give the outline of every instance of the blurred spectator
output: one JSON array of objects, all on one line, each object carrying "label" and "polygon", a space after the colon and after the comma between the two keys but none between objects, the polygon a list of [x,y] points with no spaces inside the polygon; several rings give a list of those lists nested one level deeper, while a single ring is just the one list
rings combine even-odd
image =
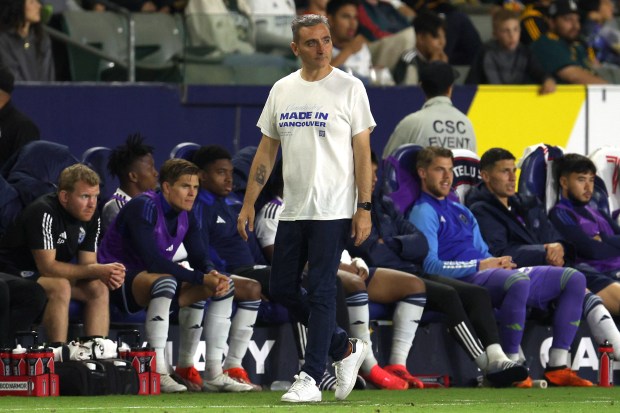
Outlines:
[{"label": "blurred spectator", "polygon": [[225,54],[234,53],[250,54],[255,52],[255,27],[251,15],[252,11],[246,0],[239,0],[232,2],[221,0],[190,0],[185,10],[187,28],[192,46],[212,46],[218,51]]},{"label": "blurred spectator", "polygon": [[[327,13],[332,37],[333,51],[331,64],[351,73],[366,83],[373,81],[376,82],[380,79],[372,78],[371,73],[378,73],[382,68],[374,68],[366,38],[362,34],[357,34],[358,22],[357,16],[358,10],[358,0],[330,0],[327,6]],[[393,84],[389,70],[384,68],[388,78],[379,80],[388,84]]]},{"label": "blurred spectator", "polygon": [[292,21],[297,15],[294,0],[273,0],[269,1],[261,0],[247,0],[253,21],[256,26],[256,49],[260,52],[273,53],[287,56],[292,54],[290,46],[292,39],[292,35],[290,26]]},{"label": "blurred spectator", "polygon": [[397,10],[389,1],[381,0],[361,0],[359,8],[360,32],[367,38],[372,41],[380,39],[408,28],[410,25],[410,20]]},{"label": "blurred spectator", "polygon": [[547,74],[528,48],[520,43],[520,30],[519,17],[517,13],[506,9],[501,9],[493,14],[493,33],[494,39],[486,43],[472,65],[466,80],[467,84],[529,84],[533,82],[541,84],[540,94],[550,93],[555,90],[556,84],[551,75]]},{"label": "blurred spectator", "polygon": [[369,46],[373,61],[376,66],[386,67],[393,71],[401,55],[406,51],[415,47],[415,34],[409,22],[413,14],[411,10],[411,16],[406,16],[394,7],[391,1],[381,0],[360,0],[358,11],[359,33],[369,40]]},{"label": "blurred spectator", "polygon": [[420,71],[420,84],[426,98],[426,102],[420,110],[407,116],[400,121],[391,135],[386,145],[382,155],[384,159],[396,150],[399,146],[410,143],[422,146],[439,146],[452,149],[463,148],[476,152],[476,139],[472,125],[467,116],[454,107],[451,100],[454,80],[454,70],[448,63],[437,61],[426,64]]},{"label": "blurred spectator", "polygon": [[14,78],[7,67],[0,66],[0,169],[10,157],[30,141],[38,140],[40,136],[38,127],[29,118],[14,107],[11,101],[11,94],[13,90],[14,82]]},{"label": "blurred spectator", "polygon": [[330,0],[308,0],[306,7],[302,10],[301,14],[308,14],[327,15],[327,4]]},{"label": "blurred spectator", "polygon": [[521,43],[528,45],[539,38],[540,36],[548,31],[547,16],[549,6],[553,0],[497,0],[492,8],[491,15],[501,8],[519,13],[520,17],[521,35],[520,39]]},{"label": "blurred spectator", "polygon": [[172,13],[175,0],[95,0],[82,0],[83,7],[88,10],[99,11],[104,11],[109,10],[114,11],[114,5],[122,7],[132,12],[151,12]]},{"label": "blurred spectator", "polygon": [[614,3],[610,0],[580,0],[579,7],[582,14],[582,32],[585,38],[588,46],[594,50],[596,58],[602,63],[608,63],[620,65],[620,33],[614,20]]},{"label": "blurred spectator", "polygon": [[444,50],[446,43],[445,21],[433,12],[423,11],[418,14],[413,23],[416,39],[416,47],[410,51],[402,55],[394,70],[394,78],[397,84],[416,85],[420,82],[418,74],[422,67],[429,62],[434,61],[439,61],[448,62],[448,58]]},{"label": "blurred spectator", "polygon": [[531,45],[534,56],[538,59],[547,73],[551,73],[559,83],[576,84],[604,84],[609,83],[592,72],[599,62],[589,56],[583,44],[579,41],[580,29],[579,15],[577,4],[574,0],[556,0],[549,8],[549,31]]},{"label": "blurred spectator", "polygon": [[547,20],[548,8],[552,1],[553,0],[539,0],[526,3],[520,17],[522,30],[520,39],[523,44],[528,45],[535,41],[548,31],[549,27]]},{"label": "blurred spectator", "polygon": [[[480,35],[469,17],[464,13],[459,10],[447,0],[420,0],[415,2],[414,7],[418,14],[425,9],[433,12],[445,20],[446,38],[445,52],[451,65],[468,65],[472,63],[474,58],[482,46],[482,41]],[[410,4],[414,2],[410,0]]]},{"label": "blurred spectator", "polygon": [[3,0],[0,9],[0,61],[10,68],[16,80],[24,81],[55,81],[55,73],[50,38],[43,30],[41,19],[41,3],[37,0]]}]

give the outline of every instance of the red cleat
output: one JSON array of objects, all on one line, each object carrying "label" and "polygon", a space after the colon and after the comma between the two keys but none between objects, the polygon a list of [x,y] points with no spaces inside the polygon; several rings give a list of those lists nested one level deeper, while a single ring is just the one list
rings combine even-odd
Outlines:
[{"label": "red cleat", "polygon": [[425,388],[423,382],[409,373],[404,365],[393,364],[395,365],[389,365],[384,367],[384,370],[391,374],[404,380],[409,384],[409,388],[418,388],[420,389]]},{"label": "red cleat", "polygon": [[238,382],[247,384],[253,387],[253,391],[262,391],[262,386],[252,383],[249,378],[247,371],[241,367],[234,368],[230,368],[223,371],[231,378]]},{"label": "red cleat", "polygon": [[584,387],[592,387],[593,383],[588,380],[579,377],[577,373],[569,368],[565,368],[563,369],[552,370],[544,372],[544,376],[551,386],[561,386]]},{"label": "red cleat", "polygon": [[391,374],[382,368],[378,365],[374,365],[368,375],[362,374],[362,376],[366,381],[371,383],[380,389],[393,390],[405,390],[409,388],[408,382],[400,378]]},{"label": "red cleat", "polygon": [[175,375],[179,377],[182,381],[184,385],[189,389],[187,390],[194,392],[198,392],[202,391],[202,384],[203,380],[199,372],[193,367],[182,368],[178,367],[175,370]]}]

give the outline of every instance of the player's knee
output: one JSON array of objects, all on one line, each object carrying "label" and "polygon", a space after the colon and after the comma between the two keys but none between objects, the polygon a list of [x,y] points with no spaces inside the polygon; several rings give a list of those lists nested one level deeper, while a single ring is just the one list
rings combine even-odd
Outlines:
[{"label": "player's knee", "polygon": [[524,303],[526,302],[529,295],[530,285],[530,279],[527,275],[520,272],[516,272],[508,277],[505,282],[504,288],[506,295],[510,295],[514,300],[518,300]]},{"label": "player's knee", "polygon": [[246,301],[251,300],[260,300],[262,291],[261,284],[257,281],[249,278],[245,278],[242,280],[238,279],[233,283],[235,291],[235,299]]},{"label": "player's knee", "polygon": [[62,302],[68,304],[71,298],[71,290],[72,286],[68,280],[63,278],[54,278],[46,277],[45,279],[39,280],[42,282],[38,283],[42,286],[49,301]]},{"label": "player's knee", "polygon": [[151,299],[160,298],[167,298],[171,299],[174,297],[177,287],[177,282],[175,278],[171,276],[163,276],[154,281],[151,287],[150,295]]},{"label": "player's knee", "polygon": [[583,273],[580,272],[571,268],[565,268],[563,272],[561,281],[563,290],[568,290],[573,291],[577,293],[584,293],[586,288],[586,279]]},{"label": "player's knee", "polygon": [[416,277],[410,277],[410,279],[408,279],[407,286],[407,294],[405,295],[416,294],[426,293],[426,288],[424,283],[420,278]]}]

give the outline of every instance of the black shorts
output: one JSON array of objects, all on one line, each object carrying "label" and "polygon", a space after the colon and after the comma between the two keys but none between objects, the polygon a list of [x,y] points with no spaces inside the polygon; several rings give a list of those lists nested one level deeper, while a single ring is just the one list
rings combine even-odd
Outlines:
[{"label": "black shorts", "polygon": [[[145,308],[141,306],[136,302],[132,292],[132,284],[137,275],[145,271],[143,270],[127,270],[124,282],[120,288],[113,290],[110,294],[110,301],[119,309],[123,312],[129,314],[134,314],[139,312]],[[170,312],[177,312],[179,308],[178,303],[178,296],[180,291],[181,283],[178,283],[174,298],[171,303]]]},{"label": "black shorts", "polygon": [[254,265],[252,266],[245,266],[234,269],[231,274],[240,276],[255,280],[259,282],[261,286],[262,290],[262,294],[269,298],[269,286],[270,284],[269,280],[271,272],[271,267],[264,265]]},{"label": "black shorts", "polygon": [[586,279],[586,285],[589,290],[595,294],[604,289],[613,283],[618,281],[610,276],[600,272],[588,264],[582,263],[571,266],[573,268],[583,273]]}]

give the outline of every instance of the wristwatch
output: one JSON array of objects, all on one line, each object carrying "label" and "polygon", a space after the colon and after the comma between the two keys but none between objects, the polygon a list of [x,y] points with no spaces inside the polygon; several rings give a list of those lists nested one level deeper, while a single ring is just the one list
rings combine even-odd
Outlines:
[{"label": "wristwatch", "polygon": [[360,208],[369,211],[371,211],[372,207],[372,203],[370,202],[361,202],[357,203],[357,208],[360,209]]}]

